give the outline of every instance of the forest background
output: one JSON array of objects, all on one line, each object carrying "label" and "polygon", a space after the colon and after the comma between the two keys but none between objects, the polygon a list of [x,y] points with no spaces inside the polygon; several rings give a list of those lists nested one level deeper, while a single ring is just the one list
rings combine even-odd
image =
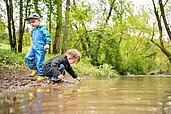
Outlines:
[{"label": "forest background", "polygon": [[134,75],[157,74],[171,74],[171,32],[170,28],[171,14],[171,1],[167,0],[145,0],[149,3],[136,7],[132,1],[124,0],[98,0],[93,2],[92,0],[19,0],[0,0],[0,62],[1,66],[4,65],[19,67],[25,67],[24,56],[28,51],[31,44],[31,29],[32,29],[24,19],[36,11],[42,18],[42,22],[49,30],[51,34],[52,42],[51,46],[46,56],[46,60],[53,56],[65,53],[67,49],[74,48],[78,49],[81,53],[82,57],[82,61],[73,67],[80,73],[86,75],[95,74],[103,76],[108,76],[112,77],[118,74],[123,75],[136,74]]}]

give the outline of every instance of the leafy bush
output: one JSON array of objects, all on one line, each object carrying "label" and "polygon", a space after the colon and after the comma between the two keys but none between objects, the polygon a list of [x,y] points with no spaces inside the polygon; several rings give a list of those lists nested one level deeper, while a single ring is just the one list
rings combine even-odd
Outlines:
[{"label": "leafy bush", "polygon": [[78,75],[85,76],[95,77],[100,78],[112,78],[117,77],[119,76],[117,72],[114,70],[113,70],[111,66],[107,64],[102,65],[98,67],[94,67],[94,66],[90,64],[91,63],[86,60],[88,59],[85,59],[80,62],[80,63],[72,65],[75,71],[76,70],[78,73]]},{"label": "leafy bush", "polygon": [[127,61],[124,65],[125,67],[125,71],[126,69],[127,73],[132,74],[144,75],[148,73],[150,70],[155,69],[156,64],[150,59],[148,58],[142,57],[144,56],[137,55],[133,57],[128,60]]},{"label": "leafy bush", "polygon": [[0,63],[1,65],[5,65],[19,67],[25,67],[25,59],[24,58],[25,54],[21,53],[16,53],[12,51],[3,49],[0,49]]},{"label": "leafy bush", "polygon": [[8,34],[4,33],[5,34],[0,34],[0,43],[8,44],[9,42],[8,38],[9,40]]},{"label": "leafy bush", "polygon": [[100,70],[100,76],[104,78],[111,78],[118,77],[119,76],[117,71],[113,69],[113,67],[107,64],[104,64],[100,66],[98,70]]},{"label": "leafy bush", "polygon": [[[72,65],[74,69],[78,74],[80,76],[88,76],[102,78],[110,78],[117,77],[118,75],[116,71],[112,69],[112,67],[110,65],[106,64],[102,65],[98,67],[94,67],[94,66],[90,64],[89,59],[83,59],[82,61],[77,64],[74,64]],[[10,67],[20,67],[27,68],[26,66],[24,56],[25,58],[25,54],[21,53],[16,53],[12,51],[4,49],[0,49],[0,65],[6,65]],[[47,54],[46,55],[45,61],[46,61],[51,58],[57,55]]]}]

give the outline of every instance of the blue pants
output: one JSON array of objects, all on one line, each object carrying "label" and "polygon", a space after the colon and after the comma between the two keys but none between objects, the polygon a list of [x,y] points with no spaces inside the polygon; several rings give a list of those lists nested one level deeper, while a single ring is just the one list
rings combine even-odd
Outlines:
[{"label": "blue pants", "polygon": [[[44,68],[43,71],[45,76],[49,77],[52,81],[58,81],[58,77],[56,77],[52,70],[52,68]],[[65,75],[65,66],[62,64],[60,64],[58,70],[59,70],[61,74]]]},{"label": "blue pants", "polygon": [[31,70],[36,69],[37,69],[37,74],[40,76],[44,75],[43,74],[42,67],[44,63],[44,59],[46,52],[45,50],[36,50],[32,48],[30,50],[25,57],[26,63]]}]

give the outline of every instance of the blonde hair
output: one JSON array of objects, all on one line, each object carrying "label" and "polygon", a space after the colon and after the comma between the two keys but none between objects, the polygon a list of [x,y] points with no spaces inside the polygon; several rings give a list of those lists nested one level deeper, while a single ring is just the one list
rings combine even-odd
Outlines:
[{"label": "blonde hair", "polygon": [[66,54],[71,56],[72,58],[76,58],[79,63],[81,56],[80,52],[76,49],[69,49],[66,53]]}]

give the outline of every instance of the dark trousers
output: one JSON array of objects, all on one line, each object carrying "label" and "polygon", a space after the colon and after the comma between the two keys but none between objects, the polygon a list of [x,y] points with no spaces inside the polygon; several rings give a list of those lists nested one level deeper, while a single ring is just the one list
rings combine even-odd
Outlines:
[{"label": "dark trousers", "polygon": [[[53,77],[55,77],[54,71],[53,73],[51,66],[50,68],[47,68],[43,69],[44,75],[50,78]],[[61,74],[65,75],[65,66],[62,64],[60,64],[58,70],[59,70]],[[56,76],[56,78],[57,78],[57,77]]]}]

